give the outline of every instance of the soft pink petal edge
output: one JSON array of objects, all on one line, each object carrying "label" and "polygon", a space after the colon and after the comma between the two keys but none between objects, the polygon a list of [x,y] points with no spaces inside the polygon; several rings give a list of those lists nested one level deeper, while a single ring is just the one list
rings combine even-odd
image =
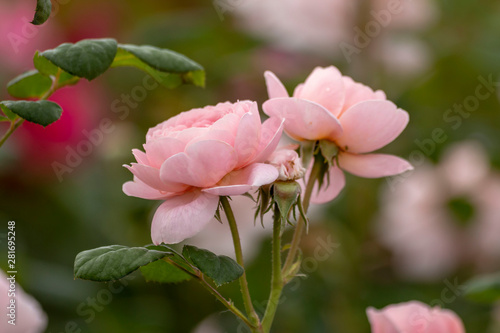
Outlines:
[{"label": "soft pink petal edge", "polygon": [[219,202],[219,197],[198,191],[192,191],[179,196],[174,197],[167,200],[159,206],[153,218],[151,229],[151,235],[153,243],[157,245],[161,243],[172,244],[178,243],[197,234],[212,220]]},{"label": "soft pink petal edge", "polygon": [[376,308],[369,307],[366,311],[371,327],[371,333],[404,333],[398,330],[390,320],[380,311],[375,309]]},{"label": "soft pink petal edge", "polygon": [[279,174],[278,170],[272,165],[260,163],[255,163],[243,169],[232,172],[222,179],[218,186],[202,190],[203,192],[215,195],[221,196],[238,195],[243,194],[253,189],[255,189],[263,185],[270,184],[278,178]]},{"label": "soft pink petal edge", "polygon": [[264,74],[265,79],[269,98],[270,99],[274,98],[289,97],[289,95],[286,89],[282,83],[273,72],[267,70]]},{"label": "soft pink petal edge", "polygon": [[338,159],[340,168],[354,175],[365,178],[377,178],[396,175],[408,171],[413,170],[413,166],[407,161],[394,155],[380,154],[366,154],[362,155],[346,153],[340,153]]},{"label": "soft pink petal edge", "polygon": [[[336,198],[344,187],[345,185],[345,176],[343,172],[337,167],[335,166],[330,168],[329,172],[325,176],[321,189],[318,192],[318,186],[317,182],[314,186],[311,198],[311,202],[315,204],[321,204],[329,202]],[[330,181],[328,185],[327,175]]]}]

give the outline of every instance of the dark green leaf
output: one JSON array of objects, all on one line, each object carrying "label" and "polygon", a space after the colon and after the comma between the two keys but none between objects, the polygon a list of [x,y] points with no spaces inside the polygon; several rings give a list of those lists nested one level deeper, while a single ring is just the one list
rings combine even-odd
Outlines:
[{"label": "dark green leaf", "polygon": [[477,302],[488,303],[493,303],[500,300],[500,274],[494,274],[490,275],[487,275],[474,278],[466,283],[465,288],[465,296],[468,298]]},{"label": "dark green leaf", "polygon": [[244,273],[244,269],[232,259],[226,256],[218,256],[208,250],[200,249],[194,246],[185,245],[183,249],[183,255],[188,259],[203,273],[214,281],[217,286],[219,286],[233,281],[237,279]]},{"label": "dark green leaf", "polygon": [[127,44],[119,44],[117,55],[113,62],[112,67],[120,67],[122,66],[135,67],[144,71],[149,74],[159,82],[168,88],[173,88],[183,83],[191,83],[200,86],[204,86],[205,74],[202,66],[181,54],[169,50],[147,45],[143,46],[139,46]]},{"label": "dark green leaf", "polygon": [[97,281],[110,281],[119,279],[135,271],[140,267],[148,264],[171,254],[154,250],[150,250],[140,247],[129,247],[118,245],[112,245],[98,248],[82,252],[77,255],[75,259],[74,270],[75,278]]},{"label": "dark green leaf", "polygon": [[46,92],[50,90],[52,84],[52,80],[48,77],[39,73],[36,69],[22,74],[18,76],[12,80],[7,84],[7,89],[9,94],[17,98],[32,98],[39,97],[43,96]]},{"label": "dark green leaf", "polygon": [[28,121],[44,126],[44,127],[49,125],[59,119],[62,113],[62,109],[59,105],[55,103],[50,101],[43,100],[41,101],[4,101],[0,102],[13,113]]},{"label": "dark green leaf", "polygon": [[37,4],[34,18],[32,22],[30,22],[34,25],[40,25],[47,21],[47,20],[50,16],[52,7],[51,1],[49,0],[37,0]]},{"label": "dark green leaf", "polygon": [[70,43],[65,43],[60,45],[55,49],[44,51],[40,55],[48,59],[54,64],[70,74],[88,79],[89,81],[104,73],[110,67],[117,52],[117,42],[113,39],[85,39],[74,44]]},{"label": "dark green leaf", "polygon": [[179,268],[163,260],[157,260],[145,266],[142,266],[140,269],[145,279],[149,282],[149,281],[162,283],[176,283],[184,281],[191,279],[192,276]]}]

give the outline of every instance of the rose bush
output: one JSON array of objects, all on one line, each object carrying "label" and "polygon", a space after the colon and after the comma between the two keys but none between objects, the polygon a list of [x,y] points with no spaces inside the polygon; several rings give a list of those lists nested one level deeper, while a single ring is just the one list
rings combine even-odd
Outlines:
[{"label": "rose bush", "polygon": [[273,73],[268,71],[265,75],[269,98],[263,105],[264,112],[270,116],[285,120],[285,132],[293,139],[300,141],[310,141],[325,140],[339,149],[334,161],[329,161],[335,166],[329,169],[329,180],[325,180],[319,192],[315,190],[312,201],[318,203],[327,202],[336,197],[345,184],[345,177],[341,169],[365,178],[376,178],[394,175],[413,169],[408,162],[396,156],[384,154],[372,154],[372,152],[383,147],[393,141],[403,131],[409,120],[408,113],[387,100],[385,94],[381,90],[376,91],[341,74],[337,68],[331,66],[327,68],[317,67],[309,76],[304,83],[297,86],[292,97],[289,96],[284,86]]},{"label": "rose bush", "polygon": [[146,135],[145,152],[136,149],[132,151],[137,161],[126,167],[134,174],[134,181],[124,183],[123,190],[127,195],[154,200],[166,200],[158,208],[153,219],[151,231],[152,239],[155,244],[164,243],[177,243],[198,233],[214,217],[219,201],[219,196],[243,194],[254,188],[273,182],[280,175],[274,166],[264,163],[277,146],[283,130],[283,122],[275,118],[271,118],[261,123],[256,102],[243,101],[235,103],[224,103],[184,112],[150,129]]},{"label": "rose bush", "polygon": [[372,333],[465,333],[465,329],[461,320],[454,312],[436,307],[432,308],[420,302],[414,301],[405,303],[390,305],[380,310],[372,308],[367,308],[367,315],[371,325]]}]

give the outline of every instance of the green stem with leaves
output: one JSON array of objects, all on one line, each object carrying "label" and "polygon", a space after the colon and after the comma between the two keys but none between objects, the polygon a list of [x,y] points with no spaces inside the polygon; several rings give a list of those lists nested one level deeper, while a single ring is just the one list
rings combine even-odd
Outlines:
[{"label": "green stem with leaves", "polygon": [[[286,260],[282,269],[282,274],[287,277],[289,271],[294,263],[300,243],[303,231],[306,221],[300,216],[297,223],[293,236]],[[315,160],[309,178],[307,182],[302,204],[305,213],[307,213],[315,183],[316,183],[323,167],[324,160],[320,158],[315,157]]]},{"label": "green stem with leaves", "polygon": [[[0,140],[0,146],[1,148],[3,144],[24,121],[25,120],[19,117],[17,117],[12,120],[8,130]],[[49,98],[56,90],[60,88],[59,84],[58,83],[60,76],[62,72],[60,68],[53,79],[53,80],[52,84],[49,90],[42,95],[39,100],[45,100]]]},{"label": "green stem with leaves", "polygon": [[[234,245],[237,264],[238,263],[241,267],[245,268],[244,263],[241,244],[238,230],[235,218],[231,207],[228,198],[224,196],[220,196],[220,201],[224,210],[229,223]],[[239,279],[240,287],[246,312],[252,324],[251,329],[252,327],[253,332],[263,332],[260,320],[253,306],[249,290],[246,275],[245,271]]]}]

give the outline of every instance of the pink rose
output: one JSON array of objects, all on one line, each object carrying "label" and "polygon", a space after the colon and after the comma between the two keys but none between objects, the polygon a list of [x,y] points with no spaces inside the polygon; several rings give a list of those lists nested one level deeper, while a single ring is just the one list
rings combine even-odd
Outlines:
[{"label": "pink rose", "polygon": [[277,149],[269,158],[268,163],[274,166],[278,169],[279,173],[278,179],[284,181],[293,180],[297,180],[303,178],[305,174],[305,168],[303,167],[301,159],[295,150],[289,149],[294,147],[285,146]]},{"label": "pink rose", "polygon": [[[9,297],[10,283],[8,279],[11,275],[7,275],[0,269],[0,306],[2,309],[2,317],[0,321],[0,332],[19,333],[39,333],[44,332],[47,325],[47,317],[40,305],[33,297],[25,293],[23,289],[16,282],[15,293],[15,297]],[[15,309],[13,310],[15,315],[15,325],[9,323],[9,321],[13,319],[9,315],[11,312],[10,308],[12,300],[15,300]]]},{"label": "pink rose", "polygon": [[366,154],[383,147],[391,142],[401,133],[408,123],[409,117],[407,112],[398,108],[391,102],[386,100],[385,94],[381,91],[374,91],[368,87],[342,75],[337,68],[331,66],[327,68],[317,67],[309,76],[305,82],[297,86],[292,97],[289,96],[284,86],[272,72],[265,73],[267,87],[270,99],[263,104],[264,112],[270,116],[285,120],[285,132],[292,138],[298,141],[311,140],[309,141],[326,140],[337,146],[339,152],[334,167],[330,168],[329,182],[325,180],[319,193],[315,190],[312,198],[313,202],[320,203],[329,201],[336,197],[345,184],[345,177],[341,169],[361,177],[374,178],[395,175],[413,168],[407,161],[392,155],[380,154]]},{"label": "pink rose", "polygon": [[465,333],[465,329],[461,320],[454,312],[436,307],[432,308],[427,305],[417,301],[409,301],[411,302],[390,305],[381,310],[377,310],[373,308],[367,308],[367,314],[371,325],[372,333]]},{"label": "pink rose", "polygon": [[219,196],[239,195],[276,180],[279,174],[274,166],[263,163],[276,148],[282,133],[283,122],[275,118],[269,119],[262,124],[256,102],[243,101],[232,104],[225,103],[181,113],[149,130],[146,137],[145,152],[134,149],[133,154],[138,162],[126,167],[134,174],[134,181],[125,183],[122,190],[128,195],[153,200],[166,200],[158,208],[153,218],[151,234],[154,243],[177,243],[198,233],[213,218],[219,202]]}]

